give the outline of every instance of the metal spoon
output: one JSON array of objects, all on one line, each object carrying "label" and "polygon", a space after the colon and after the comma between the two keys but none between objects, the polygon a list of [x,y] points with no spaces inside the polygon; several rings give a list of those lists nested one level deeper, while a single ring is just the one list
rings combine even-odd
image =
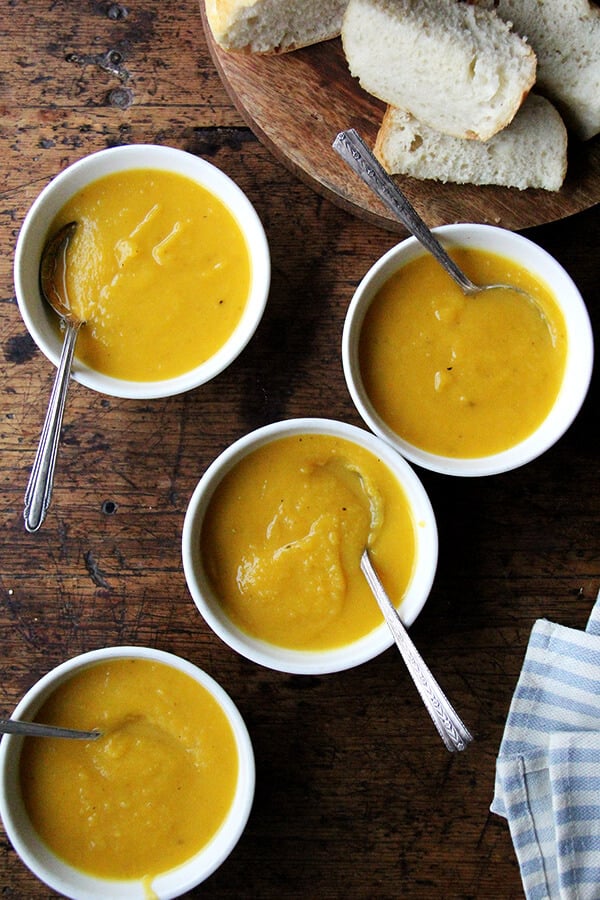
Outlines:
[{"label": "metal spoon", "polygon": [[40,286],[44,298],[65,323],[66,328],[62,351],[36,455],[24,499],[24,515],[25,527],[28,532],[36,532],[43,522],[51,499],[55,466],[74,349],[79,330],[83,323],[71,312],[66,285],[67,253],[69,244],[77,227],[77,222],[70,222],[50,238],[43,250],[40,266]]},{"label": "metal spoon", "polygon": [[[367,546],[362,553],[360,563],[361,569],[383,614],[409,672],[446,747],[451,752],[462,751],[474,739],[448,700],[409,636],[396,608],[389,597],[373,564]],[[360,485],[360,490],[369,503],[370,519],[369,544],[383,524],[382,499],[376,488],[363,474],[359,467],[343,457],[337,457],[328,461],[327,466],[337,477],[352,478]]]},{"label": "metal spoon", "polygon": [[448,700],[409,636],[394,605],[388,596],[373,565],[368,549],[365,549],[361,557],[361,568],[380,607],[410,674],[437,729],[448,750],[452,752],[462,751],[474,739]]},{"label": "metal spoon", "polygon": [[27,722],[11,719],[0,719],[0,733],[47,737],[66,738],[81,740],[95,740],[102,736],[102,732],[97,730],[89,731],[77,730],[32,722]]},{"label": "metal spoon", "polygon": [[460,287],[466,295],[473,295],[489,290],[502,289],[520,294],[529,300],[537,309],[544,320],[547,319],[544,312],[534,297],[518,286],[506,284],[475,285],[448,254],[390,176],[384,169],[355,129],[349,129],[338,134],[333,143],[333,148],[339,155],[417,239],[437,260]]}]

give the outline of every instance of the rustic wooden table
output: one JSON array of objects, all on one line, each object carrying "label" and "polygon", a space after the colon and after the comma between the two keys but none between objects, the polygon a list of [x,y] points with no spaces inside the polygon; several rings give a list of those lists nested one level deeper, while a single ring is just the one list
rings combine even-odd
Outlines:
[{"label": "rustic wooden table", "polygon": [[[187,591],[180,558],[181,528],[188,498],[207,465],[229,443],[249,430],[280,418],[320,414],[360,424],[345,386],[340,361],[341,328],[352,290],[371,263],[398,238],[352,216],[299,181],[258,142],[230,102],[208,52],[196,0],[172,4],[151,0],[124,6],[104,0],[7,0],[0,29],[0,155],[2,170],[0,289],[1,344],[0,569],[0,715],[8,715],[29,685],[65,658],[103,645],[144,644],[175,652],[204,668],[229,691],[248,723],[257,758],[257,793],[247,830],[227,863],[191,896],[214,898],[522,898],[520,877],[505,821],[490,813],[496,754],[532,623],[540,616],[583,628],[600,583],[597,519],[600,485],[597,464],[597,376],[580,416],[562,440],[538,462],[502,477],[454,480],[420,472],[438,516],[441,558],[433,592],[411,635],[477,738],[467,752],[453,756],[444,749],[394,648],[355,670],[325,677],[288,676],[259,668],[231,652],[203,624]],[[12,261],[17,232],[31,202],[54,174],[86,153],[129,141],[169,144],[203,156],[230,174],[250,196],[263,220],[272,249],[273,281],[267,312],[254,339],[236,363],[209,385],[182,396],[148,403],[110,399],[73,384],[69,397],[53,502],[45,525],[33,536],[23,529],[22,499],[55,371],[27,335],[14,298]],[[588,304],[598,328],[598,207],[561,221],[525,232],[557,256],[576,280]],[[2,833],[0,840],[0,892],[4,898],[45,898],[52,894],[25,869]]]}]

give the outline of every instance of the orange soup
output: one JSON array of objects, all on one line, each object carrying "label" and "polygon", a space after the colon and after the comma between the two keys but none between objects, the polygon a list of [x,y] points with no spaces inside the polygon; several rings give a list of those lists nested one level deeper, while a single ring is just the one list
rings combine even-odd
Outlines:
[{"label": "orange soup", "polygon": [[76,357],[92,368],[112,377],[137,381],[165,380],[188,372],[214,355],[226,342],[239,323],[249,296],[251,267],[248,247],[237,220],[220,199],[188,177],[160,170],[131,170],[105,176],[81,190],[65,204],[51,227],[52,235],[71,220],[79,223],[68,250],[67,289],[72,309],[86,322],[77,339]]},{"label": "orange soup", "polygon": [[25,807],[38,834],[54,852],[72,866],[95,876],[117,879],[150,879],[188,860],[211,840],[225,819],[233,800],[238,776],[238,756],[235,738],[227,717],[209,692],[190,676],[167,665],[143,659],[134,658],[93,664],[58,687],[35,717],[45,723],[86,730],[100,729],[104,735],[95,741],[39,738],[25,739],[20,762],[20,780]]},{"label": "orange soup", "polygon": [[359,345],[360,373],[367,394],[378,415],[402,438],[428,452],[458,458],[487,456],[506,450],[528,437],[548,415],[560,389],[566,361],[567,343],[565,322],[550,289],[521,267],[507,259],[479,250],[468,248],[452,251],[452,255],[475,283],[510,283],[521,287],[534,297],[542,311],[520,294],[499,290],[467,297],[435,260],[427,253],[404,266],[387,281],[373,299],[363,322]]},{"label": "orange soup", "polygon": [[398,606],[401,602],[412,574],[415,555],[415,532],[410,507],[402,486],[386,464],[373,453],[346,440],[318,433],[277,439],[251,452],[226,475],[213,495],[203,523],[201,547],[203,561],[215,591],[231,620],[249,634],[287,648],[320,650],[342,646],[363,636],[382,623],[382,616],[360,569],[360,557],[367,544],[389,593]]}]

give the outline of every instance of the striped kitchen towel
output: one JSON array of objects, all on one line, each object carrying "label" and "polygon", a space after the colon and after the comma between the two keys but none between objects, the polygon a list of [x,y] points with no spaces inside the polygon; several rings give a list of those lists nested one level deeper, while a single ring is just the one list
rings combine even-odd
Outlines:
[{"label": "striped kitchen towel", "polygon": [[539,619],[532,629],[522,671],[512,700],[496,766],[495,794],[490,810],[507,818],[527,900],[598,900],[600,896],[600,593],[584,632]]}]

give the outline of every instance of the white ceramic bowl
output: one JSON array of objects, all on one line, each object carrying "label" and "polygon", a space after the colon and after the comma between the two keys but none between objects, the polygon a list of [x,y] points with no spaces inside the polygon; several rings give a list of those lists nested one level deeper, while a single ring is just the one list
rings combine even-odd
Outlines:
[{"label": "white ceramic bowl", "polygon": [[326,434],[345,439],[365,448],[381,458],[398,479],[409,501],[415,526],[415,563],[412,576],[399,611],[405,624],[410,627],[423,607],[431,589],[437,565],[438,541],[436,522],[429,499],[420,481],[412,469],[390,446],[365,430],[341,422],[318,418],[299,418],[267,425],[241,438],[222,453],[210,466],[200,480],[190,500],[185,518],[182,539],[183,566],[189,590],[203,618],[218,636],[233,649],[245,657],[265,667],[293,674],[323,674],[344,670],[370,660],[391,646],[393,642],[389,629],[384,623],[362,638],[343,647],[320,651],[306,651],[283,648],[250,636],[236,626],[226,614],[213,589],[203,566],[200,549],[200,538],[203,520],[213,494],[223,477],[245,456],[264,444],[288,436],[312,433]]},{"label": "white ceramic bowl", "polygon": [[143,382],[123,380],[105,375],[74,360],[72,373],[75,380],[88,387],[104,394],[126,398],[147,399],[169,396],[190,390],[214,378],[239,355],[253,335],[264,312],[270,285],[270,255],[265,233],[256,211],[242,190],[223,172],[210,163],[187,152],[170,147],[153,145],[125,145],[96,152],[79,160],[58,174],[44,189],[32,205],[24,221],[17,241],[14,266],[14,279],[19,309],[33,340],[50,361],[57,366],[62,344],[51,323],[52,314],[42,297],[39,286],[39,268],[41,253],[53,220],[65,203],[87,184],[109,174],[130,169],[147,168],[172,171],[194,180],[219,198],[235,217],[246,239],[251,259],[251,284],[249,298],[240,321],[229,339],[211,358],[188,372],[170,379]]},{"label": "white ceramic bowl", "polygon": [[358,358],[359,337],[365,315],[374,296],[391,275],[408,262],[426,252],[413,236],[392,248],[375,263],[359,284],[349,306],[344,326],[342,344],[343,369],[350,394],[359,413],[368,427],[413,463],[439,473],[461,476],[482,476],[505,472],[523,465],[540,456],[564,434],[581,408],[589,386],[593,364],[593,338],[589,315],[578,288],[563,267],[546,251],[520,234],[492,226],[476,224],[454,224],[433,229],[436,235],[446,247],[459,246],[479,248],[511,259],[548,284],[562,312],[566,324],[568,343],[565,373],[560,391],[550,412],[534,433],[518,444],[500,453],[478,458],[452,458],[427,452],[403,439],[388,426],[375,410],[362,383]]},{"label": "white ceramic bowl", "polygon": [[[221,865],[237,843],[246,825],[253,802],[255,782],[255,767],[252,746],[246,727],[235,705],[223,689],[207,674],[182,658],[166,652],[142,647],[115,647],[92,651],[70,659],[49,672],[28,691],[14,711],[13,718],[32,719],[49,695],[62,683],[83,669],[103,661],[133,657],[147,659],[168,665],[190,676],[210,693],[225,713],[234,733],[239,757],[239,774],[233,802],[224,823],[208,845],[187,862],[155,878],[151,886],[159,900],[178,897],[204,880]],[[24,807],[19,786],[19,761],[23,737],[5,734],[0,743],[0,813],[8,839],[24,863],[38,878],[60,894],[77,900],[147,900],[149,887],[141,880],[109,880],[88,875],[70,866],[53,854],[39,838],[30,821]]]}]

